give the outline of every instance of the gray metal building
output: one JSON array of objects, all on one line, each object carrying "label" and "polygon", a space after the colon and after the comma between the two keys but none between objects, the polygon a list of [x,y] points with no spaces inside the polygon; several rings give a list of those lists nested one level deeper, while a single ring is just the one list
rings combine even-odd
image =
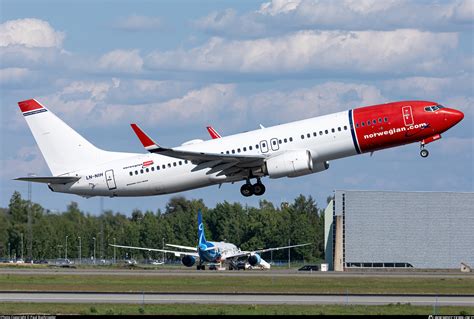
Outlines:
[{"label": "gray metal building", "polygon": [[448,269],[459,268],[462,262],[474,267],[474,193],[436,192],[412,192],[366,191],[336,190],[334,198],[327,208],[325,215],[325,247],[326,261],[329,265],[329,269],[339,270],[363,267],[406,267]]}]

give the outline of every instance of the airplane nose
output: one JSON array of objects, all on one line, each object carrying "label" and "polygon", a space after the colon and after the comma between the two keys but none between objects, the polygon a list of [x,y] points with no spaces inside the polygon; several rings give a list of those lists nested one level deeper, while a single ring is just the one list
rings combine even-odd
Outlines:
[{"label": "airplane nose", "polygon": [[451,122],[452,122],[452,125],[454,125],[460,122],[464,117],[464,113],[458,110],[452,109],[447,109],[445,115],[447,119]]}]

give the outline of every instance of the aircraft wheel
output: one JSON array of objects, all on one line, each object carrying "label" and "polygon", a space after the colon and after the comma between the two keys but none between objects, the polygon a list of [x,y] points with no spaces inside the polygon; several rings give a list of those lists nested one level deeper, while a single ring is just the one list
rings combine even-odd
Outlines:
[{"label": "aircraft wheel", "polygon": [[252,186],[253,192],[256,196],[260,196],[264,194],[266,189],[264,185],[261,183],[259,182],[253,185]]},{"label": "aircraft wheel", "polygon": [[240,191],[243,196],[248,197],[252,195],[253,195],[253,188],[251,184],[247,183],[243,185],[242,184]]},{"label": "aircraft wheel", "polygon": [[428,150],[424,149],[423,148],[420,152],[421,157],[425,158],[428,157],[429,153]]}]

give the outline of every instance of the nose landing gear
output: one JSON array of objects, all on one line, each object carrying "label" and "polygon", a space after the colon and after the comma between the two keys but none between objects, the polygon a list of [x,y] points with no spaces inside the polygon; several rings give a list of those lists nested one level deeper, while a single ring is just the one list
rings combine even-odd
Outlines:
[{"label": "nose landing gear", "polygon": [[249,178],[244,185],[242,185],[240,191],[243,196],[248,197],[253,195],[260,196],[264,194],[266,189],[264,185],[261,182],[260,178],[257,178],[257,183],[253,184],[254,185],[251,184]]},{"label": "nose landing gear", "polygon": [[420,153],[421,157],[425,158],[428,157],[429,153],[429,151],[425,149],[425,143],[422,142],[420,145],[421,151],[420,149]]}]

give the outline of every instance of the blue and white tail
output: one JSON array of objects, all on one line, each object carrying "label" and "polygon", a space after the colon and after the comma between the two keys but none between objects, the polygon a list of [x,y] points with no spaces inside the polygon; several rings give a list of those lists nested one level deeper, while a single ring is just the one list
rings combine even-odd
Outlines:
[{"label": "blue and white tail", "polygon": [[91,166],[113,160],[130,156],[130,154],[104,151],[96,147],[74,130],[45,107],[32,98],[18,103],[28,125],[49,168],[53,175],[56,176],[79,170],[88,166]]},{"label": "blue and white tail", "polygon": [[205,234],[204,230],[204,226],[202,220],[202,213],[200,208],[198,211],[198,245],[205,244],[206,242]]}]

